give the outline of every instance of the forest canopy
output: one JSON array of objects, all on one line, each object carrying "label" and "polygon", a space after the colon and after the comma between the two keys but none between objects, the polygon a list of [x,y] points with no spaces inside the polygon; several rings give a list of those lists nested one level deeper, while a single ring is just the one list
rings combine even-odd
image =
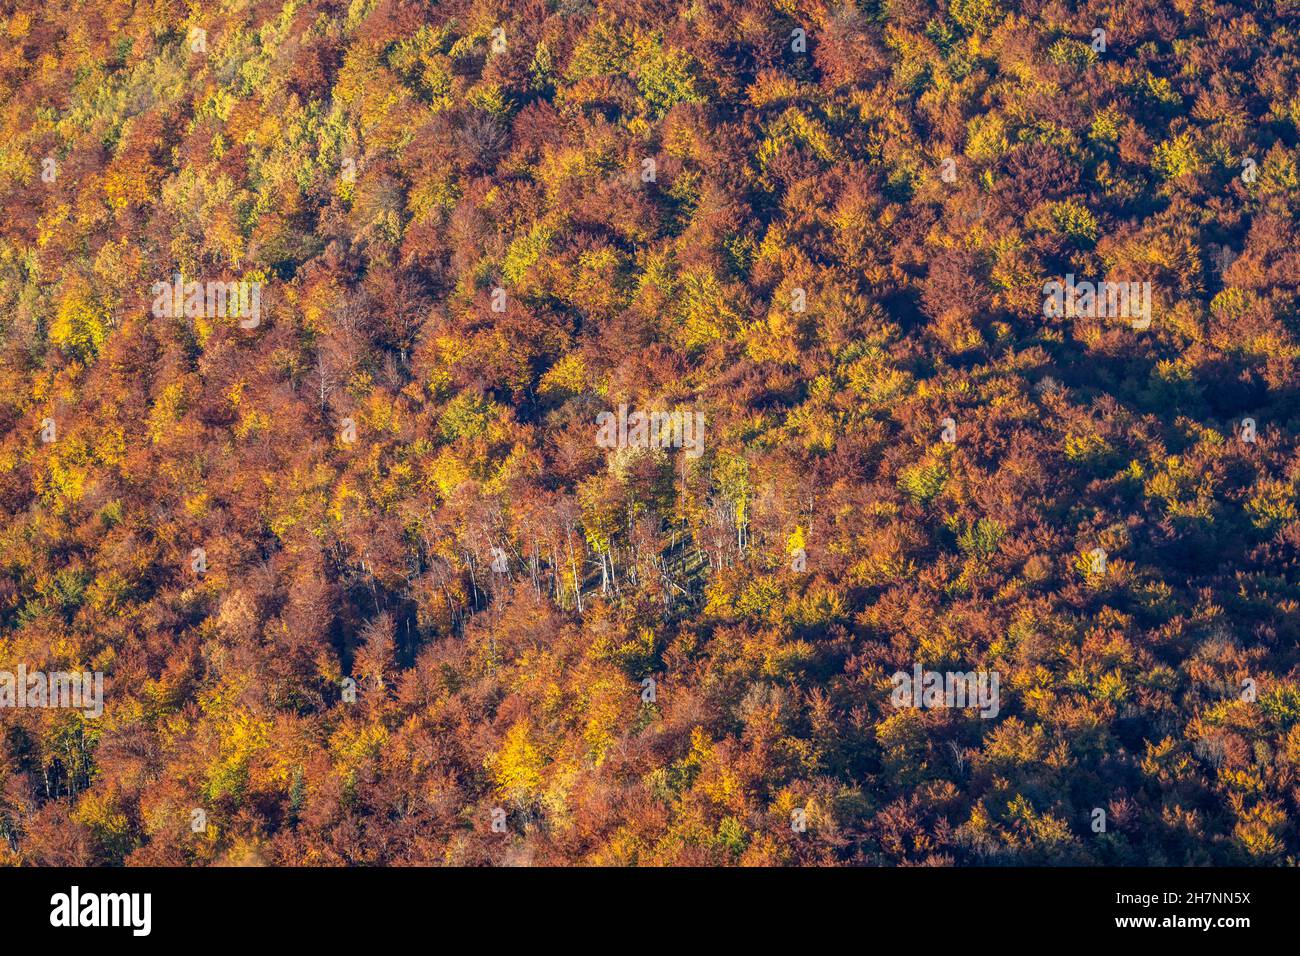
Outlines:
[{"label": "forest canopy", "polygon": [[51,706],[0,682],[0,862],[8,864],[1196,865],[1300,863],[1300,44],[1298,0],[864,0],[842,3],[746,0],[322,0],[0,3],[0,673],[102,674],[102,709]]}]

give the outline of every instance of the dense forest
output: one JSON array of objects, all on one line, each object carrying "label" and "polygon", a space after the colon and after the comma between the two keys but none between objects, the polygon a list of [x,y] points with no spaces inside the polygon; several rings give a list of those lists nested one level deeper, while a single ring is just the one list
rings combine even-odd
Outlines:
[{"label": "dense forest", "polygon": [[[0,863],[26,865],[682,865],[1297,864],[1300,843],[1300,1],[1240,0],[773,0],[229,0],[0,3],[0,670],[103,673],[103,714],[53,706],[0,707]],[[898,705],[895,674],[996,674],[996,708]],[[1076,284],[1133,283],[1132,315],[1071,294]],[[638,440],[631,413],[677,422],[676,441]],[[212,286],[261,297],[212,309]]]}]

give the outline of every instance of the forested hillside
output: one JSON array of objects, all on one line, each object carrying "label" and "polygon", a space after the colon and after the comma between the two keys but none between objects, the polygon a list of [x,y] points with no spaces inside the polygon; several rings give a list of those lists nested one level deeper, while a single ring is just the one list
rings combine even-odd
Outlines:
[{"label": "forested hillside", "polygon": [[[1296,0],[859,0],[841,5],[785,0],[30,2],[0,3],[0,670],[103,673],[103,715],[66,707],[0,707],[0,862],[12,864],[1296,864],[1300,853],[1300,2]],[[996,674],[997,708],[898,705],[894,674]],[[1128,313],[1076,299],[1075,283],[1134,283]],[[642,410],[678,424],[675,442],[639,441],[628,415]],[[261,297],[213,308],[213,287]]]}]

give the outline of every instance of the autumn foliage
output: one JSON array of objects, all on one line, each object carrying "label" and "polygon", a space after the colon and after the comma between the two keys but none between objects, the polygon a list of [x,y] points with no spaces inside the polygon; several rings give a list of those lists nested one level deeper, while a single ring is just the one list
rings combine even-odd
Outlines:
[{"label": "autumn foliage", "polygon": [[[104,672],[104,713],[0,708],[0,861],[16,864],[1297,864],[1300,797],[1300,41],[1292,1],[712,0],[93,2],[0,6],[0,667]],[[598,446],[595,417],[620,405],[704,413],[704,454]],[[917,665],[1000,674],[1000,713],[891,706],[891,675]],[[1043,312],[1043,283],[1068,275],[1152,283],[1152,324]],[[262,322],[153,314],[150,289],[174,276],[262,283]]]}]

